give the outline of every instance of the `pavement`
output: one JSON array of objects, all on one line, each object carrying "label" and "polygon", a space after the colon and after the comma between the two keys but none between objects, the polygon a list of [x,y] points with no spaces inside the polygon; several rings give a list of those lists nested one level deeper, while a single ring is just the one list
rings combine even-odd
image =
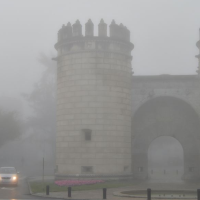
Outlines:
[{"label": "pavement", "polygon": [[[126,200],[131,199],[131,197],[127,197],[119,196],[119,195],[121,191],[138,190],[147,190],[147,188],[151,188],[153,190],[181,190],[196,191],[199,187],[200,189],[200,182],[188,182],[180,181],[171,183],[169,182],[162,182],[162,183],[154,181],[155,182],[149,181],[147,182],[136,182],[131,186],[122,187],[118,188],[111,188],[107,189],[107,200]],[[66,187],[66,192],[51,192],[51,190],[49,195],[44,194],[46,193],[41,193],[33,194],[30,188],[30,193],[35,196],[44,198],[45,197],[56,199],[56,198],[61,199],[92,200],[102,200],[103,198],[103,189],[84,191],[72,191],[71,196],[73,197],[68,197],[67,189]],[[33,177],[27,181],[30,182],[28,181],[38,180],[38,178],[34,177]],[[146,200],[148,198],[134,198],[134,200],[141,200],[145,199]],[[49,179],[49,180],[53,177],[46,177],[45,180]],[[195,196],[194,198],[190,198],[192,199],[195,200]],[[41,176],[40,179],[41,181]]]},{"label": "pavement", "polygon": [[19,178],[19,182],[17,187],[12,185],[0,185],[0,198],[3,199],[32,199],[36,199],[36,197],[35,196],[31,196],[29,192],[29,189],[27,185],[26,176],[22,176],[20,173]]}]

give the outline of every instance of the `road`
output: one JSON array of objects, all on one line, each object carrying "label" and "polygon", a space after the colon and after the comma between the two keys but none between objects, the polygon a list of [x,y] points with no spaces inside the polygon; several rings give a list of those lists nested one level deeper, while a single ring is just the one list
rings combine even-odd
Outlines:
[{"label": "road", "polygon": [[31,196],[29,192],[28,186],[26,181],[26,177],[25,176],[21,176],[20,178],[19,176],[19,183],[17,187],[9,186],[0,186],[0,199],[41,199],[41,197],[38,197],[38,198],[34,196]]}]

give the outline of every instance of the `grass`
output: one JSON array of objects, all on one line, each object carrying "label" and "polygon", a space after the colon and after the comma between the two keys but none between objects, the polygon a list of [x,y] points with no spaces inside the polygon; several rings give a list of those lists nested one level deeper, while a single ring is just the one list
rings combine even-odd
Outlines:
[{"label": "grass", "polygon": [[[98,183],[90,185],[73,186],[72,189],[72,191],[78,191],[89,190],[93,190],[105,188],[115,188],[129,186],[133,185],[133,182],[129,181],[107,181],[103,183]],[[67,186],[60,186],[56,185],[53,181],[44,182],[44,185],[43,182],[35,181],[34,182],[30,182],[30,186],[33,193],[40,193],[45,192],[46,185],[49,185],[50,189],[50,192],[60,192],[67,191]]]}]

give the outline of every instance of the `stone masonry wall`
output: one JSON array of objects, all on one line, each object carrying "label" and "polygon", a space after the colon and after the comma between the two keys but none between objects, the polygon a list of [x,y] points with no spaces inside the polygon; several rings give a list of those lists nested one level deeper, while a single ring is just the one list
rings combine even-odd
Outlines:
[{"label": "stone masonry wall", "polygon": [[[134,123],[138,115],[138,110],[144,105],[149,102],[151,102],[158,98],[166,99],[173,98],[178,102],[193,113],[195,119],[188,117],[192,115],[185,113],[186,116],[179,116],[179,112],[174,107],[174,116],[172,111],[169,106],[167,110],[164,111],[165,117],[167,117],[167,113],[170,113],[170,119],[175,123],[182,119],[182,118],[187,117],[188,121],[185,121],[185,123],[180,123],[180,126],[173,130],[173,123],[163,129],[158,127],[158,125],[150,126],[153,119],[149,117],[149,121],[145,123],[147,124],[141,122],[142,131],[137,132],[133,124],[132,135],[132,140],[133,170],[134,176],[140,179],[144,179],[148,177],[147,151],[152,140],[160,136],[171,136],[177,139],[181,144],[183,148],[184,152],[184,172],[183,179],[196,179],[200,177],[199,168],[199,159],[200,149],[199,145],[200,141],[199,127],[196,126],[200,118],[200,80],[198,75],[161,75],[159,76],[133,76],[132,81],[132,123]],[[138,169],[141,165],[143,168],[143,172],[138,172]],[[162,109],[167,109],[166,106]],[[149,114],[147,112],[146,116]]]},{"label": "stone masonry wall", "polygon": [[129,42],[120,41],[106,37],[103,38],[99,37],[77,37],[59,42],[56,47],[59,53],[58,60],[57,107],[57,156],[56,163],[58,167],[57,174],[64,175],[87,174],[107,175],[112,174],[126,174],[131,172],[131,79],[132,70],[131,65],[131,58],[130,54],[132,47]]}]

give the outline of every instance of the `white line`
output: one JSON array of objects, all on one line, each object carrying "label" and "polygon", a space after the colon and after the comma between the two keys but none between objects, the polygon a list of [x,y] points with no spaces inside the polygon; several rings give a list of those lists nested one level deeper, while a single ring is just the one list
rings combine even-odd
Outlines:
[{"label": "white line", "polygon": [[0,189],[10,190],[14,190],[16,188],[9,188],[3,187]]}]

